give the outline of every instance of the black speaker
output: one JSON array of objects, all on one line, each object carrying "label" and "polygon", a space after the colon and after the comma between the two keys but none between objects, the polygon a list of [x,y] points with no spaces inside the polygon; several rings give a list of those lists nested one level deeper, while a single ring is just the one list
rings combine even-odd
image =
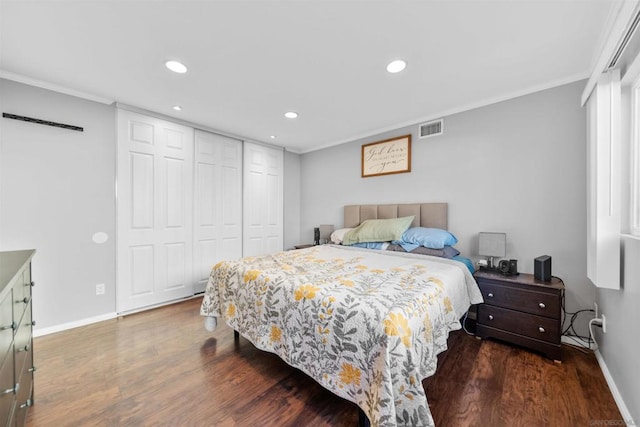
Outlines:
[{"label": "black speaker", "polygon": [[551,257],[547,255],[543,255],[538,257],[534,259],[534,275],[535,279],[540,281],[551,282]]},{"label": "black speaker", "polygon": [[315,245],[319,245],[320,243],[320,231],[319,227],[315,227],[317,228],[314,228],[314,240],[313,244]]}]

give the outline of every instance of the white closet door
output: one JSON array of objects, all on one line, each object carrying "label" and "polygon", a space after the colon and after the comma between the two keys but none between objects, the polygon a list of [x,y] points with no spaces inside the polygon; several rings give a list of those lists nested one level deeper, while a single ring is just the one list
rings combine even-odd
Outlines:
[{"label": "white closet door", "polygon": [[243,210],[244,214],[243,251],[243,256],[253,256],[276,252],[283,250],[283,170],[284,154],[283,150],[246,142],[244,142],[244,192],[243,190],[244,200]]},{"label": "white closet door", "polygon": [[193,129],[125,110],[118,110],[118,131],[117,212],[118,222],[117,311],[121,313],[193,295],[192,261],[193,217]]},{"label": "white closet door", "polygon": [[195,130],[195,178],[194,253],[195,293],[201,292],[205,289],[212,266],[222,260],[236,259],[242,257],[242,141],[202,131]]}]

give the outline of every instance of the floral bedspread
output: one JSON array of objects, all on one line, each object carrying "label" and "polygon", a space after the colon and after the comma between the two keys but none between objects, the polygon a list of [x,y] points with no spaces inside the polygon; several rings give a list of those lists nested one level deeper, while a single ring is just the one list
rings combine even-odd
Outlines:
[{"label": "floral bedspread", "polygon": [[408,254],[388,253],[329,245],[219,263],[213,267],[201,306],[201,315],[219,317],[259,348],[277,354],[287,363],[305,372],[323,386],[338,395],[359,405],[374,426],[416,425],[431,426],[433,422],[421,381],[435,372],[438,354],[446,349],[446,340],[450,331],[462,328],[458,321],[471,304],[482,302],[480,291],[466,266],[456,261]]}]

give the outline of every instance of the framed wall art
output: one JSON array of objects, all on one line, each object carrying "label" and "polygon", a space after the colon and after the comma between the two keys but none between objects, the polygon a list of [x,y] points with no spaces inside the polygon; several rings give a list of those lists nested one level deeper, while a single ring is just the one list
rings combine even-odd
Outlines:
[{"label": "framed wall art", "polygon": [[411,134],[376,142],[362,145],[362,177],[370,177],[391,174],[411,172]]}]

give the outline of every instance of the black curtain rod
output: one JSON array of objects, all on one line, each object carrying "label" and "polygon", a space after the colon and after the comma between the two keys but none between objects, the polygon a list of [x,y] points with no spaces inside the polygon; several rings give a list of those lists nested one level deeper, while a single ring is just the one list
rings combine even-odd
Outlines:
[{"label": "black curtain rod", "polygon": [[3,112],[3,117],[5,118],[18,120],[28,122],[45,125],[67,129],[76,131],[83,132],[84,129],[82,127],[60,123],[49,121],[23,116],[6,113]]}]

